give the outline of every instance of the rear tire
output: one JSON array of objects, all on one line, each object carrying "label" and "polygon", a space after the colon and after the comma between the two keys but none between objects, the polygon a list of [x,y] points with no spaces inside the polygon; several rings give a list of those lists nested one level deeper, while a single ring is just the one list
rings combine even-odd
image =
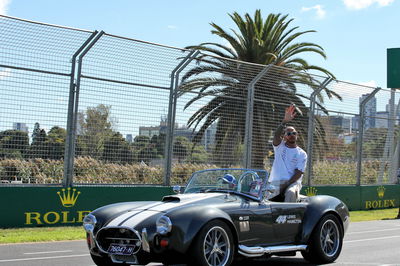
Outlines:
[{"label": "rear tire", "polygon": [[192,258],[192,265],[207,266],[222,266],[229,265],[232,263],[234,256],[234,243],[231,231],[229,227],[225,222],[218,220],[213,220],[206,224],[199,232],[193,242],[192,246],[190,250],[190,254]]},{"label": "rear tire", "polygon": [[338,219],[334,214],[328,214],[323,216],[315,228],[310,238],[309,245],[307,250],[301,252],[303,257],[310,262],[322,264],[334,262],[340,255],[343,243],[343,231],[340,223]]}]

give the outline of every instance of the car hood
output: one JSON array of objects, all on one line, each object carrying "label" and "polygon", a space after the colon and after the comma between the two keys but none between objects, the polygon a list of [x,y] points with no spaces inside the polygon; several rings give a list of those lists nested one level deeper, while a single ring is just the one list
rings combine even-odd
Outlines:
[{"label": "car hood", "polygon": [[107,227],[128,227],[133,228],[144,221],[148,220],[154,222],[156,218],[163,214],[167,213],[178,208],[183,208],[186,206],[197,204],[215,204],[222,203],[226,200],[225,193],[197,193],[195,194],[185,194],[165,196],[162,201],[158,202],[153,202],[138,206],[135,206],[122,213],[108,222]]}]

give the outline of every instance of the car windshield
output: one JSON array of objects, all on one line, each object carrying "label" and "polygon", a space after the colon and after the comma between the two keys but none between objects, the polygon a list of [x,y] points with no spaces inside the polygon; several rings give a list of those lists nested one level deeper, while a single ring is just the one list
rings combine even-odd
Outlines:
[{"label": "car windshield", "polygon": [[266,183],[268,175],[266,170],[235,169],[209,169],[211,170],[206,170],[195,172],[190,179],[184,193],[194,193],[214,191],[222,191],[242,193],[258,198],[261,196],[262,190]]}]

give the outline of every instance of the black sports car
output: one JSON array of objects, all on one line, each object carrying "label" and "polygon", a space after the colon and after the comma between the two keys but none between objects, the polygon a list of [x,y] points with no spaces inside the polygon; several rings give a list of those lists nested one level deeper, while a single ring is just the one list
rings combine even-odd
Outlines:
[{"label": "black sports car", "polygon": [[318,263],[330,263],[337,259],[341,251],[344,234],[349,224],[349,214],[347,206],[337,198],[326,196],[301,197],[300,203],[287,203],[268,200],[271,188],[267,184],[267,172],[262,170],[234,169],[213,169],[194,172],[182,194],[174,187],[178,194],[163,197],[160,202],[130,202],[108,205],[95,210],[85,217],[83,225],[87,233],[87,242],[93,261],[98,265],[145,264],[149,262],[161,262],[166,264],[183,263],[194,265],[230,265],[236,260],[268,257],[273,255],[282,256],[294,256],[299,250],[307,261]]}]

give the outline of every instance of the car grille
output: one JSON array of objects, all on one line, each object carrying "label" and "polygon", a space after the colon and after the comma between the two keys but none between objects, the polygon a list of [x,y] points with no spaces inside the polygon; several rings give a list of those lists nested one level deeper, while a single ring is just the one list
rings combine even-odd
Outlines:
[{"label": "car grille", "polygon": [[115,244],[130,245],[135,246],[133,254],[135,254],[140,250],[141,246],[141,239],[139,233],[134,230],[128,228],[114,227],[107,227],[101,229],[96,235],[96,241],[99,247],[103,252],[107,252],[111,244]]}]

